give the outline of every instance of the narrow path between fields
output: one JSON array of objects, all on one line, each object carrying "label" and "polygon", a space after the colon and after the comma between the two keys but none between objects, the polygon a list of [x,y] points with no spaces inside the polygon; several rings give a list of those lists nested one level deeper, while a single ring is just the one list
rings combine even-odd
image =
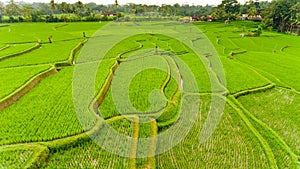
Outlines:
[{"label": "narrow path between fields", "polygon": [[[246,64],[252,70],[262,77],[270,82],[268,85],[251,89],[247,89],[228,96],[226,102],[235,109],[241,118],[260,142],[264,150],[269,162],[270,168],[278,168],[272,149],[269,145],[268,142],[255,127],[251,120],[253,120],[274,135],[279,144],[289,155],[292,159],[295,166],[297,166],[298,161],[296,156],[282,139],[271,129],[261,121],[256,118],[235,99],[242,95],[246,95],[251,93],[265,91],[277,86],[271,82],[271,80],[260,74],[258,69]],[[101,128],[103,121],[99,119],[91,129],[75,135],[44,142],[20,143],[0,146],[0,151],[6,149],[12,149],[19,147],[26,149],[33,149],[35,153],[29,161],[25,163],[27,167],[39,166],[52,150],[58,149],[69,144],[74,145],[80,144],[79,140],[88,141],[89,139],[88,135],[93,135],[98,132]],[[122,118],[130,117],[134,118],[134,124],[133,137],[135,141],[132,144],[130,158],[130,168],[137,168],[136,158],[139,133],[139,120],[140,116],[147,116],[151,117],[151,141],[149,147],[149,151],[147,165],[150,168],[155,168],[156,164],[155,154],[157,129],[158,127],[155,117],[167,107],[165,107],[156,112],[150,112],[146,114],[133,114],[121,116],[117,116],[107,119],[106,122],[112,122],[116,120],[120,120]],[[192,93],[182,92],[188,95],[209,95],[213,94],[218,95],[224,99],[225,99],[224,95],[229,94],[228,89],[221,83],[208,58],[209,66],[213,74],[219,83],[226,91],[225,93]],[[113,67],[110,71],[114,72],[122,62],[127,62],[143,58],[129,59],[122,59],[122,55],[134,51],[144,48],[143,47],[142,43],[138,48],[127,51],[120,54],[115,58],[110,58],[106,60],[116,60],[117,66],[113,71]],[[170,64],[167,59],[163,57],[168,66],[169,73],[161,87],[161,91],[164,93],[165,99],[169,102],[173,101],[167,98],[163,90],[169,82],[171,77],[171,72]],[[179,68],[175,60],[171,57],[169,57],[173,63],[178,76],[178,90],[183,90],[183,83]],[[73,64],[75,54],[81,49],[72,49],[70,57],[66,62]],[[94,61],[74,63],[77,64],[85,64],[93,62],[98,62],[101,60],[94,60]],[[108,89],[113,78],[113,72],[110,82],[107,82],[105,87]],[[300,95],[300,92],[290,87],[290,90]],[[104,98],[96,103],[98,107],[102,102]],[[107,90],[103,93],[99,94],[105,97]],[[282,83],[279,79],[272,75],[277,80]],[[82,43],[77,46],[78,47],[82,46]],[[99,92],[103,92],[102,88]],[[29,66],[28,64],[23,66]],[[96,110],[94,114],[97,114]],[[241,62],[240,64],[245,64]]]}]

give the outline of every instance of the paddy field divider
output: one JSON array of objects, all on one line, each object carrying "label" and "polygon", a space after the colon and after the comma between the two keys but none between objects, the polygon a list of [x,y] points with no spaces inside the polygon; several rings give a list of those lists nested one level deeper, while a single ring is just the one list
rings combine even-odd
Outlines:
[{"label": "paddy field divider", "polygon": [[1,57],[0,56],[0,61],[1,61],[11,58],[26,54],[31,52],[35,50],[40,48],[41,46],[41,44],[40,43],[36,43],[35,46],[32,47],[23,51],[17,53],[11,54]]}]

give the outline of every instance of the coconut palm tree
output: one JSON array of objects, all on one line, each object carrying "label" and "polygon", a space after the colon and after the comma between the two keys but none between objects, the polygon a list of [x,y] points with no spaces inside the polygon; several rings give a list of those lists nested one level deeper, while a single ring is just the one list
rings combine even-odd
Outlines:
[{"label": "coconut palm tree", "polygon": [[54,0],[51,0],[49,6],[50,4],[51,14],[53,15],[55,8],[56,5],[55,4]]}]

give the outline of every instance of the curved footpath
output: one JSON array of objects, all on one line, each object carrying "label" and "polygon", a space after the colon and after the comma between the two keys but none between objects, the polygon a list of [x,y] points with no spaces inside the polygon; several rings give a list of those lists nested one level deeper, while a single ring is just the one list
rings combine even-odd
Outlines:
[{"label": "curved footpath", "polygon": [[[33,151],[33,155],[23,164],[23,168],[37,168],[47,161],[50,153],[62,149],[66,149],[80,144],[83,142],[90,140],[90,136],[96,135],[101,129],[104,122],[110,123],[116,120],[119,120],[123,118],[130,117],[134,119],[134,124],[133,137],[136,141],[132,143],[131,149],[130,168],[136,168],[137,164],[135,156],[137,151],[139,128],[139,115],[133,115],[118,116],[110,118],[105,121],[98,116],[98,107],[103,101],[113,79],[113,75],[118,66],[123,62],[122,55],[143,48],[141,42],[138,48],[126,51],[117,56],[115,65],[111,69],[110,73],[104,85],[100,90],[96,97],[97,98],[90,103],[90,110],[94,112],[97,120],[95,125],[89,130],[77,135],[44,142],[25,143],[10,145],[4,145],[0,147],[0,151],[19,150],[24,150]],[[295,168],[299,167],[299,157],[295,155],[285,142],[279,137],[277,133],[270,128],[264,123],[255,117],[237,101],[238,96],[246,95],[251,93],[264,91],[276,87],[276,84],[272,83],[268,78],[269,83],[267,85],[230,94],[228,90],[223,86],[227,92],[225,93],[184,93],[188,95],[210,95],[212,94],[217,95],[226,101],[231,107],[235,109],[237,114],[239,115],[246,125],[261,144],[267,157],[270,168],[278,168],[273,152],[267,141],[253,123],[254,122],[269,132],[274,135],[275,140],[278,144],[289,156],[292,160],[292,164]],[[72,66],[76,54],[87,41],[86,39],[85,41],[79,44],[71,51],[70,58],[64,62],[58,63],[53,67],[48,70],[41,73],[32,78],[24,85],[7,97],[0,101],[0,110],[2,110],[14,103],[38,84],[42,80],[53,74],[57,73],[57,70],[65,66]],[[151,120],[151,139],[148,151],[148,155],[147,168],[155,168],[155,156],[157,128],[160,126],[153,117]],[[170,63],[166,60],[169,70],[169,74],[160,89],[162,92],[169,82],[171,77],[170,72]],[[177,66],[177,70],[179,81],[181,81],[180,71]],[[260,74],[253,67],[252,69],[262,77],[268,79]],[[174,98],[178,99],[175,93],[172,100],[168,100],[168,102],[172,102]],[[171,124],[177,121],[177,116],[175,119],[171,119]],[[293,89],[289,89],[298,94],[299,94],[299,91]],[[176,93],[180,92],[180,85]],[[176,61],[173,60],[176,66]]]}]

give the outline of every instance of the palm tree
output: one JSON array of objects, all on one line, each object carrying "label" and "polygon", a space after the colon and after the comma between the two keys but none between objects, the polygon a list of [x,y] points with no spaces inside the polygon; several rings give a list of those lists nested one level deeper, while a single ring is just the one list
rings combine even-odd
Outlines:
[{"label": "palm tree", "polygon": [[66,19],[67,19],[65,15],[65,13],[69,12],[70,8],[69,10],[69,6],[66,2],[62,2],[60,6],[60,10],[64,15],[64,20],[66,23]]},{"label": "palm tree", "polygon": [[174,9],[174,14],[175,16],[178,15],[180,9],[180,5],[177,3],[173,5]]},{"label": "palm tree", "polygon": [[66,2],[62,2],[61,5],[61,9],[60,9],[63,14],[65,14],[68,10],[68,4]]},{"label": "palm tree", "polygon": [[54,0],[51,0],[49,6],[50,4],[51,14],[53,15],[55,8],[55,4]]},{"label": "palm tree", "polygon": [[84,7],[83,3],[80,1],[79,1],[75,3],[75,11],[74,12],[79,16],[80,16]]},{"label": "palm tree", "polygon": [[6,14],[10,17],[15,16],[20,14],[20,9],[18,5],[13,1],[15,0],[10,0],[9,4],[6,6],[5,10]]}]

